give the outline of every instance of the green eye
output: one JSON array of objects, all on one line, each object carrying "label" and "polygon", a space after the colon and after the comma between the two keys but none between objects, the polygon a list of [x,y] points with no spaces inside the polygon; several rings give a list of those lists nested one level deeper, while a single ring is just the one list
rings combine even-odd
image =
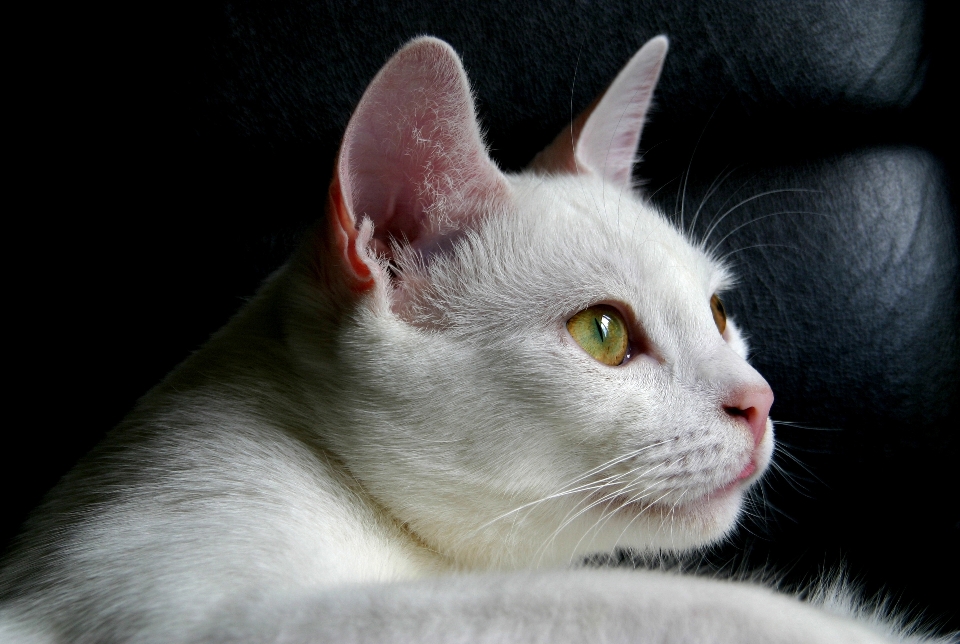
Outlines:
[{"label": "green eye", "polygon": [[614,366],[622,363],[628,351],[629,339],[626,322],[618,310],[608,305],[595,305],[577,313],[567,323],[567,329],[576,342],[593,357],[604,364]]}]

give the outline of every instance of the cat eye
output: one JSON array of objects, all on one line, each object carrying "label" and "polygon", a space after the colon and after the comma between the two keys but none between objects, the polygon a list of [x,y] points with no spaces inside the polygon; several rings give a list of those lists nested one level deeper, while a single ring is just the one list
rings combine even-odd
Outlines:
[{"label": "cat eye", "polygon": [[595,305],[581,311],[568,320],[567,329],[576,342],[590,355],[603,364],[614,366],[622,364],[629,350],[629,337],[627,324],[620,312],[614,307],[607,305]]},{"label": "cat eye", "polygon": [[720,333],[723,334],[726,327],[726,315],[723,303],[717,294],[714,294],[711,298],[710,303],[711,309],[715,323]]}]

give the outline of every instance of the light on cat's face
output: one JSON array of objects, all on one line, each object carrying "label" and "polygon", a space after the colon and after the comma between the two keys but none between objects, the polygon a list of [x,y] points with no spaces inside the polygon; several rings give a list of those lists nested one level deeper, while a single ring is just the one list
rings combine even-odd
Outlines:
[{"label": "light on cat's face", "polygon": [[572,317],[567,323],[567,329],[576,342],[590,355],[603,364],[614,366],[622,364],[629,355],[630,341],[627,324],[620,312],[614,307],[600,304],[584,309]]}]

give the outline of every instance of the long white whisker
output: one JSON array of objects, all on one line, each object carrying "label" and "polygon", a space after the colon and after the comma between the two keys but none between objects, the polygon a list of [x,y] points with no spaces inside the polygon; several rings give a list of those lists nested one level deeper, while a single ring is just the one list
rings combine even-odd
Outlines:
[{"label": "long white whisker", "polygon": [[820,431],[841,431],[841,428],[835,428],[819,427],[793,422],[792,421],[776,420],[774,425],[784,425],[790,427]]},{"label": "long white whisker", "polygon": [[664,523],[669,520],[670,526],[670,539],[672,543],[675,543],[674,538],[674,527],[673,514],[687,492],[687,490],[684,490],[672,505],[670,510],[667,514],[667,516],[663,518],[657,532],[658,535]]},{"label": "long white whisker", "polygon": [[554,541],[567,526],[579,517],[590,510],[604,503],[608,504],[616,497],[620,490],[615,488],[615,490],[589,503],[578,511],[572,516],[569,514],[581,504],[589,499],[583,499],[567,513],[559,526],[554,529],[551,534],[541,545],[537,550],[539,556],[537,561],[538,565],[543,556],[546,554],[547,550]]},{"label": "long white whisker", "polygon": [[[473,534],[513,514],[549,500],[591,489],[597,485],[597,481],[581,486],[571,488],[585,479],[603,470],[630,459],[645,451],[677,439],[671,438],[625,453],[591,469],[565,484],[555,493],[521,505],[491,520],[474,530]],[[627,474],[622,474],[614,476],[615,480],[621,478]],[[599,481],[605,481],[611,479],[608,477]]]},{"label": "long white whisker", "polygon": [[652,201],[655,196],[662,190],[663,190],[671,183],[678,180],[680,177],[679,175],[665,182],[656,190],[648,195],[646,195],[646,201]]},{"label": "long white whisker", "polygon": [[[666,480],[661,478],[647,483],[645,487],[637,493],[631,496],[613,511],[602,515],[581,538],[574,547],[572,553],[574,553],[588,533],[593,532],[590,543],[592,543],[600,529],[622,509],[628,505],[648,496],[648,491],[664,480]],[[619,496],[631,489],[632,485],[620,491]],[[640,476],[644,476],[652,470],[649,470]],[[642,514],[647,508],[643,508],[640,513]],[[617,541],[623,536],[622,532]],[[667,464],[661,463],[660,466]]]},{"label": "long white whisker", "polygon": [[[615,542],[617,545],[631,525],[650,508],[662,499],[669,495],[670,489],[650,503],[633,517],[627,524],[618,536]],[[641,496],[632,498],[623,504],[621,508],[643,497]]]},{"label": "long white whisker", "polygon": [[809,496],[808,492],[801,482],[796,481],[795,475],[787,470],[781,465],[774,460],[772,460],[770,465],[777,474],[781,475],[790,487],[804,496],[810,497]]},{"label": "long white whisker", "polygon": [[782,454],[794,462],[806,471],[811,476],[825,486],[826,483],[803,463],[800,459],[786,450],[782,441],[779,441],[777,453]]},{"label": "long white whisker", "polygon": [[790,214],[807,215],[830,216],[822,213],[811,211],[779,211],[757,217],[741,224],[731,230],[714,245],[714,249],[720,248],[727,239],[738,231],[745,227],[770,217]]},{"label": "long white whisker", "polygon": [[[637,475],[637,480],[648,475],[652,472],[667,464],[667,462],[663,462],[648,469],[638,476]],[[632,487],[633,483],[612,493],[608,494],[606,498],[614,498],[617,496],[621,495]],[[622,478],[633,474],[640,468],[635,468],[629,472],[623,473]],[[584,512],[581,511],[571,519],[571,521]],[[658,481],[654,481],[647,486],[653,485]],[[564,528],[569,522],[569,521],[564,524]]]},{"label": "long white whisker", "polygon": [[771,190],[759,193],[745,199],[730,208],[714,221],[706,233],[703,239],[700,243],[702,248],[705,248],[710,237],[719,224],[729,215],[737,209],[750,202],[765,196],[776,194],[792,192],[818,192],[817,190],[803,189],[781,189]]},{"label": "long white whisker", "polygon": [[611,484],[602,481],[606,480],[602,478],[600,482],[592,483],[561,491],[522,505],[496,517],[474,530],[473,534],[509,516],[547,501],[572,495],[582,492],[601,489]]},{"label": "long white whisker", "polygon": [[[679,228],[683,232],[684,213],[686,190],[694,159],[700,144],[708,128],[720,106],[723,101],[723,97],[716,105],[706,122],[691,153],[687,168],[684,174],[684,180],[682,188],[682,193],[680,203],[680,217]],[[693,231],[691,226],[690,231]]]},{"label": "long white whisker", "polygon": [[676,440],[676,438],[669,438],[626,453],[610,460],[589,470],[580,476],[566,484],[563,489],[567,486],[577,483],[582,480],[591,476],[596,473],[615,465],[630,459],[645,451],[665,444]]},{"label": "long white whisker", "polygon": [[[569,525],[579,517],[591,509],[602,503],[608,503],[623,493],[624,489],[629,489],[629,485],[625,488],[621,487],[605,495],[578,511],[571,518],[570,514],[577,506],[571,509],[564,518],[559,527],[554,530],[551,536],[541,547],[545,553],[546,549],[565,527]],[[663,466],[667,463],[663,462],[650,468],[636,478],[643,477]],[[594,529],[597,525],[596,521],[593,526],[587,531],[586,531],[577,544],[577,547],[587,533]],[[635,468],[629,472],[624,473],[621,477],[635,473],[638,468]]]},{"label": "long white whisker", "polygon": [[736,249],[722,256],[718,261],[722,264],[726,263],[729,258],[738,253],[748,250],[760,248],[783,248],[798,251],[800,247],[781,244],[769,244],[766,243],[762,244],[758,244]]},{"label": "long white whisker", "polygon": [[[642,490],[630,497],[614,511],[605,517],[601,517],[604,524],[614,515],[624,507],[648,496],[647,492],[653,487],[660,483],[663,479],[657,479],[647,484]],[[636,483],[640,482],[640,478],[645,476],[657,468],[669,464],[665,461],[641,474]],[[621,493],[628,491],[634,484],[624,489]],[[617,537],[617,542],[621,539],[625,531]],[[595,523],[591,530],[595,527],[602,527]],[[639,514],[641,514],[646,511],[645,507]],[[627,527],[634,522],[631,520]]]},{"label": "long white whisker", "polygon": [[713,180],[701,200],[700,206],[697,209],[688,229],[688,233],[691,238],[701,212],[706,203],[723,184],[738,168],[726,169]]}]

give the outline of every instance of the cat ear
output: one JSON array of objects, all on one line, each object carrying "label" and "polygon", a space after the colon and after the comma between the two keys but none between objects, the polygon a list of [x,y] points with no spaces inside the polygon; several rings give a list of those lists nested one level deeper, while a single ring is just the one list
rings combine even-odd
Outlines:
[{"label": "cat ear", "polygon": [[466,74],[455,51],[445,42],[425,36],[409,43],[390,59],[367,88],[346,129],[330,190],[329,219],[332,234],[356,291],[368,289],[382,272],[377,256],[390,260],[394,244],[409,246],[426,255],[447,244],[495,201],[506,197],[507,181],[488,155],[482,139]]},{"label": "cat ear", "polygon": [[668,47],[668,39],[661,35],[650,40],[631,58],[606,91],[580,114],[570,127],[561,132],[551,144],[536,156],[529,168],[547,173],[593,173],[620,187],[629,187],[641,132],[652,97],[663,66]]}]

